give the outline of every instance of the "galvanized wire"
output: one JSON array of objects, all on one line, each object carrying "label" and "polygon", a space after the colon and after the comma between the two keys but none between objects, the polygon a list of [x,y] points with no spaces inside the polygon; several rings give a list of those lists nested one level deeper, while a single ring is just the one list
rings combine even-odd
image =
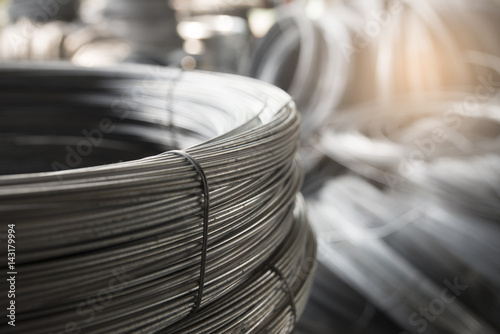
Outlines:
[{"label": "galvanized wire", "polygon": [[[244,332],[290,332],[305,306],[314,266],[303,267],[303,261],[315,257],[315,242],[305,217],[303,201],[296,200],[303,176],[295,157],[301,122],[288,94],[269,85],[240,77],[146,67],[123,67],[109,70],[76,68],[71,66],[22,64],[1,66],[0,146],[2,166],[0,181],[0,209],[3,224],[16,224],[17,306],[16,327],[3,326],[2,333],[64,332],[68,325],[87,333],[137,333],[234,332],[244,324]],[[204,226],[204,197],[199,174],[185,157],[173,154],[169,150],[181,148],[200,165],[206,177],[210,196],[208,226]],[[193,313],[198,298],[204,227],[208,228],[206,264],[200,310]],[[1,259],[6,264],[6,255],[2,249]]]},{"label": "galvanized wire", "polygon": [[[308,202],[311,220],[318,234],[320,262],[354,289],[408,332],[417,333],[423,328],[430,333],[456,333],[465,332],[496,333],[500,309],[496,296],[500,293],[498,275],[500,268],[498,192],[500,163],[499,156],[500,124],[498,96],[494,96],[469,111],[464,102],[469,95],[457,94],[444,94],[440,98],[430,97],[417,105],[412,99],[390,105],[362,106],[337,118],[337,122],[325,130],[318,144],[319,150],[347,168],[344,176],[330,177],[319,192],[311,196]],[[421,316],[431,303],[443,303],[442,290],[453,291],[450,287],[459,286],[443,309],[433,308],[432,321]]]},{"label": "galvanized wire", "polygon": [[[499,2],[454,0],[426,1],[322,1],[326,8],[320,13],[311,5],[299,9],[283,8],[284,15],[263,40],[253,60],[251,75],[282,87],[295,98],[304,118],[305,128],[301,153],[306,173],[304,192],[307,197],[311,221],[318,232],[320,270],[308,309],[299,325],[300,333],[387,333],[391,332],[426,333],[498,333],[499,306],[496,297],[499,293],[498,196],[499,145],[500,131],[498,112],[499,66]],[[437,315],[425,318],[421,315],[435,299],[439,304],[441,291],[447,287],[444,282],[456,279],[469,288]]]}]

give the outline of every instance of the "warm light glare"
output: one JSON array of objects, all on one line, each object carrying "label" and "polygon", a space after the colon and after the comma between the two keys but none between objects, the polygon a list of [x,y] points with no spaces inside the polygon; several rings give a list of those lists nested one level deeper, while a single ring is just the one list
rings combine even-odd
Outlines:
[{"label": "warm light glare", "polygon": [[313,20],[318,19],[322,16],[325,10],[324,1],[320,0],[310,0],[307,5],[306,9],[307,15],[309,18]]},{"label": "warm light glare", "polygon": [[189,22],[185,21],[186,22],[180,22],[178,26],[178,31],[180,36],[187,40],[190,39],[203,39],[211,37],[212,35],[205,23],[199,22],[192,22],[194,21]]},{"label": "warm light glare", "polygon": [[275,14],[274,10],[270,9],[253,9],[249,11],[248,18],[249,26],[252,33],[256,38],[260,38],[264,37],[269,30],[276,21]]},{"label": "warm light glare", "polygon": [[235,22],[233,18],[229,16],[225,15],[221,15],[216,18],[214,26],[215,26],[215,30],[222,33],[229,33],[233,31],[235,27]]}]

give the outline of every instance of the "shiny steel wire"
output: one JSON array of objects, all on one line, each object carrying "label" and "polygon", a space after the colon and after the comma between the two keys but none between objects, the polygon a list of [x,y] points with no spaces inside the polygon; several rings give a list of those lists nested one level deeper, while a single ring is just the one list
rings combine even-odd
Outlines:
[{"label": "shiny steel wire", "polygon": [[425,103],[415,104],[412,99],[390,105],[363,106],[344,114],[330,128],[325,130],[318,145],[321,151],[348,169],[344,176],[338,176],[325,182],[321,190],[308,199],[310,218],[318,234],[320,262],[365,297],[369,303],[386,313],[401,327],[412,333],[422,328],[419,311],[440,296],[441,291],[455,284],[468,290],[448,304],[435,320],[427,323],[426,332],[439,333],[459,333],[465,328],[467,332],[496,333],[500,309],[496,296],[500,293],[499,268],[498,190],[500,166],[498,144],[500,133],[498,96],[494,96],[469,111],[462,102],[469,95],[458,93],[427,98]]},{"label": "shiny steel wire", "polygon": [[[389,104],[385,103],[367,104],[357,106],[345,111],[323,129],[315,147],[332,159],[357,173],[373,180],[389,186],[406,184],[407,180],[416,178],[423,167],[443,157],[454,156],[465,159],[486,154],[498,154],[500,125],[498,119],[498,97],[476,105],[472,111],[466,101],[473,95],[463,92],[447,93],[422,95],[423,101],[419,99],[401,98]],[[498,88],[492,86],[493,91]]]},{"label": "shiny steel wire", "polygon": [[[303,191],[306,195],[311,221],[318,234],[320,270],[315,280],[311,301],[299,325],[300,333],[402,333],[496,333],[500,327],[498,297],[498,206],[499,135],[498,110],[498,47],[499,2],[451,0],[427,1],[374,1],[352,0],[323,2],[331,4],[319,19],[311,18],[309,8],[294,11],[284,8],[286,16],[275,25],[264,39],[253,60],[251,75],[280,86],[294,96],[304,118],[305,128],[302,153],[306,175]],[[440,297],[441,291],[455,278],[469,288],[435,317],[422,318],[421,310]],[[318,104],[331,98],[331,104]]]},{"label": "shiny steel wire", "polygon": [[371,103],[375,101],[389,101],[396,96],[433,92],[476,83],[478,75],[485,75],[484,69],[468,59],[468,51],[475,50],[495,55],[500,54],[497,32],[500,6],[487,0],[472,2],[462,0],[418,1],[376,1],[353,0],[325,2],[325,9],[319,18],[311,18],[308,8],[301,4],[283,6],[280,11],[279,19],[260,43],[255,52],[249,71],[250,76],[275,84],[290,93],[304,117],[304,144],[322,128],[327,119],[345,109],[361,103]]},{"label": "shiny steel wire", "polygon": [[345,282],[339,276],[332,272],[319,261],[309,302],[300,321],[297,326],[296,333],[313,333],[317,334],[346,333],[397,333],[401,330],[388,317],[373,304],[366,300],[364,296]]},{"label": "shiny steel wire", "polygon": [[489,100],[475,105],[473,111],[467,102],[471,95],[465,92],[429,94],[424,98],[424,103],[411,98],[395,100],[391,104],[379,103],[372,105],[359,105],[343,113],[323,129],[322,133],[317,142],[316,148],[332,159],[353,171],[368,178],[389,186],[401,186],[418,177],[425,167],[442,158],[452,156],[467,160],[487,154],[498,154],[500,125],[498,119],[498,97],[493,96]]},{"label": "shiny steel wire", "polygon": [[281,7],[279,11],[279,19],[264,38],[260,41],[253,56],[249,72],[250,76],[274,84],[290,93],[296,102],[300,111],[305,115],[303,119],[303,138],[307,139],[311,135],[319,128],[338,104],[344,92],[347,77],[348,61],[341,53],[336,41],[337,38],[347,38],[347,32],[336,20],[332,20],[326,17],[321,20],[313,21],[304,16],[304,8],[300,5],[294,4]]},{"label": "shiny steel wire", "polygon": [[[86,333],[156,333],[263,332],[290,332],[305,306],[314,265],[304,267],[304,261],[315,257],[315,242],[305,217],[303,201],[296,197],[301,185],[301,169],[294,157],[298,144],[300,121],[294,106],[287,94],[269,85],[241,77],[144,67],[124,67],[104,70],[76,68],[70,65],[1,65],[0,145],[2,172],[0,179],[0,209],[3,224],[16,223],[16,238],[18,281],[16,328],[2,326],[3,333],[64,332],[66,325]],[[204,197],[199,174],[185,157],[168,152],[180,148],[197,161],[206,175],[210,195],[206,265],[200,310],[193,313],[199,290]],[[2,249],[2,261],[6,262],[6,255]],[[118,279],[122,284],[115,288]]]},{"label": "shiny steel wire", "polygon": [[[318,230],[320,251],[324,255],[322,263],[365,297],[371,303],[395,321],[401,328],[413,333],[422,328],[419,313],[424,307],[428,309],[433,300],[440,300],[442,291],[447,288],[448,297],[453,299],[425,328],[431,333],[458,333],[462,331],[488,333],[496,333],[497,324],[498,304],[491,296],[499,294],[495,287],[498,282],[477,269],[467,258],[456,252],[460,246],[464,252],[473,252],[470,257],[481,259],[483,267],[492,269],[496,266],[492,260],[493,266],[486,264],[488,260],[478,257],[479,253],[494,250],[498,257],[498,248],[480,244],[481,234],[472,234],[481,228],[472,225],[482,223],[474,217],[460,220],[450,211],[447,217],[436,215],[437,205],[414,198],[406,199],[403,194],[387,194],[361,179],[345,177],[329,182],[321,193],[318,205],[310,201],[311,219]],[[408,203],[416,203],[422,207],[416,208]],[[461,240],[467,240],[466,245],[457,243]],[[451,291],[452,286],[458,286],[459,290]],[[357,209],[348,208],[355,205]]]}]

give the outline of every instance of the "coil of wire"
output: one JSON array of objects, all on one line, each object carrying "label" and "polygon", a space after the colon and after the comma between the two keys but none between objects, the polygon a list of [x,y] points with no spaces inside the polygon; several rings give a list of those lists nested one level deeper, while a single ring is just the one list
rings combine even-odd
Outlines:
[{"label": "coil of wire", "polygon": [[[15,223],[16,327],[1,325],[2,333],[175,333],[291,332],[306,303],[314,270],[315,242],[304,213],[304,203],[298,191],[302,181],[301,169],[295,158],[300,132],[300,120],[293,103],[287,94],[267,84],[241,77],[135,66],[104,70],[76,68],[68,65],[43,65],[18,64],[1,66],[0,149],[0,209],[3,227]],[[2,263],[7,263],[6,249],[1,250]],[[3,280],[2,289],[8,288]]]},{"label": "coil of wire", "polygon": [[317,131],[339,103],[346,86],[348,63],[338,48],[337,38],[347,38],[347,31],[339,24],[339,20],[330,18],[314,21],[309,20],[304,14],[304,9],[300,3],[280,7],[280,19],[259,43],[254,53],[249,71],[249,76],[274,84],[290,93],[296,102],[299,109],[303,114],[303,139],[306,139]]},{"label": "coil of wire", "polygon": [[[346,113],[324,131],[318,143],[319,149],[336,162],[347,167],[343,175],[324,180],[322,189],[308,200],[311,221],[318,234],[319,262],[351,286],[408,332],[451,333],[469,332],[498,333],[500,307],[498,302],[499,286],[498,274],[500,249],[497,241],[500,235],[497,222],[499,215],[498,179],[500,165],[498,144],[500,135],[499,98],[496,94],[472,107],[465,102],[472,95],[463,93],[441,93],[416,105],[412,99],[388,105],[363,105]],[[442,301],[434,302],[443,290],[452,286],[452,282],[468,293],[454,292],[459,298],[439,311],[439,316],[429,323],[419,322],[419,313],[427,305],[435,306]],[[330,288],[331,297],[339,293]],[[360,299],[354,293],[354,300]]]},{"label": "coil of wire", "polygon": [[[499,154],[498,99],[488,99],[498,93],[498,2],[451,0],[427,1],[376,1],[352,0],[325,2],[321,15],[311,5],[294,12],[290,6],[282,8],[284,15],[263,39],[254,56],[250,75],[282,87],[294,97],[303,116],[303,144],[308,145],[301,153],[306,173],[304,192],[307,200],[311,222],[317,231],[319,268],[310,302],[298,326],[299,333],[498,333],[498,282],[498,188]],[[451,283],[469,287],[452,304],[440,309],[440,292]],[[432,313],[423,313],[432,307]]]}]

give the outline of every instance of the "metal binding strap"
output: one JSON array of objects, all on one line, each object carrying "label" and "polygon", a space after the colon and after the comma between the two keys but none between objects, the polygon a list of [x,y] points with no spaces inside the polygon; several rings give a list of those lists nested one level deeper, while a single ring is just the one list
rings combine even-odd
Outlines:
[{"label": "metal binding strap", "polygon": [[206,264],[207,251],[208,231],[209,214],[210,204],[210,200],[208,182],[205,174],[200,164],[191,156],[187,153],[183,151],[178,150],[168,151],[170,153],[182,156],[191,163],[196,170],[201,179],[204,197],[203,206],[203,236],[202,241],[201,264],[200,271],[199,286],[197,298],[195,305],[189,316],[196,314],[200,306],[202,300],[204,287]]},{"label": "metal binding strap", "polygon": [[271,264],[267,265],[271,270],[273,272],[278,276],[283,283],[288,293],[290,300],[290,305],[292,309],[292,313],[294,318],[294,323],[298,322],[297,321],[297,315],[295,302],[293,294],[291,290],[290,286],[282,273],[278,268]]}]

